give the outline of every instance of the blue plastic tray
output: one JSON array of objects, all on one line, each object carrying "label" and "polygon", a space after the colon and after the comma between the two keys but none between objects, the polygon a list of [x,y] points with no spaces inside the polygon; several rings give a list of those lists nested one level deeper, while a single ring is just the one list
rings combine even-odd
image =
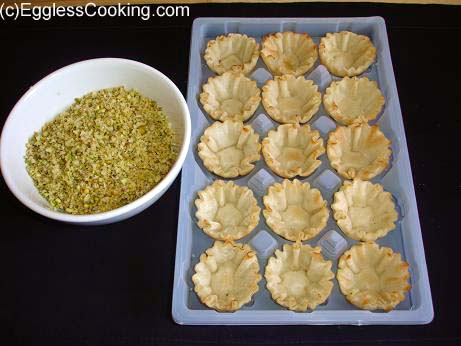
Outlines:
[{"label": "blue plastic tray", "polygon": [[[187,100],[192,120],[192,134],[191,145],[182,171],[182,175],[172,312],[174,320],[181,324],[213,324],[232,325],[255,324],[420,324],[429,323],[433,318],[433,308],[407,146],[384,20],[379,17],[361,18],[199,18],[194,21],[192,32]],[[202,85],[212,74],[203,59],[203,53],[208,41],[216,36],[233,32],[246,34],[260,41],[263,35],[283,31],[308,32],[317,44],[327,32],[337,32],[343,30],[369,35],[377,49],[377,60],[363,75],[377,81],[387,101],[384,110],[375,122],[392,142],[393,155],[390,168],[372,181],[382,183],[386,190],[392,193],[397,203],[400,216],[396,229],[376,242],[382,245],[390,247],[401,254],[410,265],[411,282],[412,288],[406,299],[391,312],[374,312],[361,310],[348,303],[340,291],[335,278],[332,293],[327,302],[311,312],[294,312],[281,307],[272,300],[264,278],[260,282],[260,289],[249,304],[232,313],[219,313],[208,308],[200,302],[193,289],[192,276],[200,254],[213,245],[213,240],[197,227],[194,202],[197,192],[217,178],[205,169],[197,153],[196,147],[202,133],[213,121],[203,110],[198,100]],[[262,276],[268,259],[276,248],[280,248],[286,241],[270,230],[262,214],[257,228],[239,242],[250,243],[258,254]],[[343,181],[329,164],[327,156],[322,155],[322,164],[315,173],[302,181],[306,181],[320,190],[330,206],[332,197]],[[327,227],[316,237],[304,243],[322,246],[324,256],[333,260],[335,273],[338,255],[331,252],[331,244],[344,239],[349,247],[356,242],[343,234],[337,226],[330,211],[330,217]],[[283,180],[272,173],[261,158],[251,175],[234,180],[237,184],[250,186],[262,207],[262,196],[268,183]],[[322,107],[308,124],[319,130],[326,144],[327,135],[336,125]],[[268,130],[277,126],[265,113],[261,105],[249,122],[260,134],[260,139],[264,138]],[[306,75],[320,86],[322,93],[333,78],[318,61],[312,71]],[[255,79],[260,87],[271,75],[260,58],[256,67],[250,78]]]}]

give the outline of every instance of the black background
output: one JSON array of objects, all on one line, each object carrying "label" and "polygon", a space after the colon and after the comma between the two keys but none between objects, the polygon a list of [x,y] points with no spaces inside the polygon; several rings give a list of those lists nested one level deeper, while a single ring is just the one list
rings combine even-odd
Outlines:
[{"label": "black background", "polygon": [[435,309],[435,320],[428,326],[328,326],[212,327],[175,325],[171,317],[171,304],[180,178],[153,207],[130,219],[113,225],[87,228],[68,225],[52,221],[35,214],[17,201],[0,179],[0,345],[80,345],[225,344],[238,344],[365,343],[461,343],[459,327],[459,257],[461,244],[459,214],[461,179],[458,167],[460,143],[461,55],[459,50],[461,33],[461,7],[359,4],[191,5],[189,18],[155,19],[145,22],[140,19],[54,19],[48,22],[35,22],[23,19],[0,23],[0,115],[2,124],[15,103],[28,88],[50,72],[73,62],[95,57],[122,57],[137,60],[155,67],[171,78],[185,94],[186,89],[190,38],[192,19],[202,16],[299,17],[332,16],[383,16],[386,21],[411,160]]}]

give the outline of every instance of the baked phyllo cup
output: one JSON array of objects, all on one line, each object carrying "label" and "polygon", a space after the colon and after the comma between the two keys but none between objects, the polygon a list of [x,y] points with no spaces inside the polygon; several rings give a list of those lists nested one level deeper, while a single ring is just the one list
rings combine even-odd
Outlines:
[{"label": "baked phyllo cup", "polygon": [[388,167],[392,151],[390,147],[391,143],[382,132],[377,125],[371,126],[365,123],[355,123],[347,127],[339,126],[334,131],[330,132],[327,144],[327,153],[331,166],[342,176],[347,179],[354,179],[369,180],[383,172]]},{"label": "baked phyllo cup", "polygon": [[209,68],[218,74],[222,74],[229,70],[240,71],[247,76],[255,67],[259,57],[259,45],[255,39],[244,34],[230,33],[231,34],[219,36],[207,43],[207,47],[205,51],[204,58]]},{"label": "baked phyllo cup", "polygon": [[277,130],[271,130],[262,143],[262,150],[265,161],[272,171],[278,175],[285,178],[292,178],[296,176],[306,177],[313,173],[321,164],[321,161],[317,158],[324,153],[325,149],[323,145],[323,140],[320,136],[318,130],[311,130],[309,125],[290,124],[278,125]]},{"label": "baked phyllo cup", "polygon": [[192,277],[195,286],[194,289],[202,303],[209,307],[218,311],[227,312],[238,310],[245,304],[250,303],[252,296],[259,290],[258,283],[261,279],[259,272],[259,266],[256,254],[249,245],[230,242],[215,241],[214,245],[203,253],[200,257],[200,261],[195,267],[195,273]]},{"label": "baked phyllo cup", "polygon": [[409,283],[409,264],[401,260],[401,254],[393,252],[392,248],[382,247],[371,241],[369,242],[361,242],[353,246],[342,255],[339,261],[338,267],[337,278],[339,285],[341,291],[348,301],[359,308],[369,310],[380,310],[389,311],[393,309],[401,302],[405,299],[405,293],[409,291],[411,287]]},{"label": "baked phyllo cup", "polygon": [[330,73],[340,77],[349,76],[356,76],[364,72],[376,59],[376,49],[368,36],[356,34],[348,31],[344,31],[336,33],[327,33],[325,37],[321,38],[319,49],[319,54],[321,63],[326,66]]},{"label": "baked phyllo cup", "polygon": [[261,54],[263,60],[273,75],[278,75],[291,74],[295,76],[299,76],[304,74],[312,68],[316,61],[318,56],[317,47],[311,37],[306,33],[282,32],[268,35],[263,38]]},{"label": "baked phyllo cup", "polygon": [[345,77],[341,80],[332,82],[326,90],[323,98],[323,102],[326,112],[337,122],[344,125],[349,125],[355,122],[368,122],[375,119],[381,111],[385,103],[385,99],[377,85],[376,81],[371,81],[365,77],[360,78],[354,77]]},{"label": "baked phyllo cup", "polygon": [[362,241],[373,240],[386,236],[390,231],[394,229],[398,216],[391,193],[384,191],[382,185],[356,179],[353,181],[345,181],[339,190],[334,195],[334,200],[331,206],[335,220],[342,231],[349,237],[353,239]]},{"label": "baked phyllo cup", "polygon": [[208,186],[203,190],[198,192],[198,198],[194,201],[197,208],[196,214],[198,226],[209,236],[218,240],[237,240],[242,238],[247,235],[256,227],[259,222],[260,209],[254,196],[252,191],[247,187],[240,186],[235,184],[231,181],[226,182],[221,180],[215,180],[212,184]]},{"label": "baked phyllo cup", "polygon": [[250,125],[245,125],[240,121],[227,120],[223,122],[216,122],[206,129],[200,140],[198,147],[198,154],[202,160],[206,168],[215,174],[225,178],[233,178],[246,175],[254,169],[254,162],[260,160],[260,153],[261,145],[259,142],[259,136]]},{"label": "baked phyllo cup", "polygon": [[268,80],[262,89],[262,103],[267,113],[271,118],[280,123],[305,123],[311,119],[318,111],[321,103],[321,94],[318,90],[318,86],[311,80],[307,80],[302,76],[296,77],[292,75],[284,75],[282,76],[277,76],[272,80]]},{"label": "baked phyllo cup", "polygon": [[321,248],[302,244],[298,242],[294,244],[283,244],[283,252],[277,249],[274,255],[269,260],[265,270],[265,276],[267,283],[267,287],[271,294],[274,301],[280,305],[295,311],[305,311],[309,309],[313,310],[320,304],[324,303],[330,295],[333,287],[333,281],[334,275],[331,269],[332,262],[324,259],[321,253]]},{"label": "baked phyllo cup", "polygon": [[205,111],[215,120],[223,121],[228,119],[232,120],[245,121],[249,119],[254,113],[259,105],[261,100],[260,94],[260,90],[257,86],[257,82],[244,76],[241,72],[232,71],[228,71],[221,75],[209,78],[206,84],[203,85],[200,97],[200,101]]},{"label": "baked phyllo cup", "polygon": [[326,227],[329,215],[329,211],[319,189],[312,188],[308,183],[303,183],[296,179],[292,181],[286,179],[281,183],[276,183],[269,187],[267,195],[263,196],[263,201],[265,208],[263,211],[267,224],[273,231],[287,240],[296,241],[303,241],[311,239],[317,235]]}]

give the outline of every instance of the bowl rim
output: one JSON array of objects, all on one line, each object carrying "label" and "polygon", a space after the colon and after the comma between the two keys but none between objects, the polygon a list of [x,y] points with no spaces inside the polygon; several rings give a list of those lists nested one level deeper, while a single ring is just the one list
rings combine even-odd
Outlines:
[{"label": "bowl rim", "polygon": [[[133,60],[121,58],[106,57],[102,58],[88,59],[67,65],[52,72],[41,79],[26,91],[22,97],[18,100],[10,112],[4,124],[0,140],[0,168],[4,179],[9,189],[18,200],[30,209],[46,217],[60,221],[74,223],[93,223],[111,219],[124,215],[146,204],[156,196],[161,197],[160,192],[167,189],[177,176],[182,167],[188,151],[191,137],[191,120],[189,110],[183,95],[177,86],[165,75],[153,67],[143,63]],[[69,214],[50,209],[39,205],[31,200],[17,188],[3,158],[3,153],[5,146],[4,139],[4,135],[9,129],[11,120],[14,116],[17,108],[39,88],[47,81],[54,78],[58,75],[81,65],[93,64],[96,63],[119,63],[139,67],[150,73],[162,78],[178,97],[182,116],[184,119],[184,135],[177,158],[170,170],[156,186],[139,198],[121,207],[108,211],[100,213],[80,215]]]}]

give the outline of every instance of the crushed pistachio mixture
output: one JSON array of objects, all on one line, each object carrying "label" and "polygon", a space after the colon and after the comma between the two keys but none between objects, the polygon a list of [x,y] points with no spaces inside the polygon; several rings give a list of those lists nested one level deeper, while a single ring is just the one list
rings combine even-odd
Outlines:
[{"label": "crushed pistachio mixture", "polygon": [[177,151],[174,142],[174,134],[166,116],[156,102],[143,96],[135,90],[127,90],[123,87],[115,87],[90,93],[78,99],[69,107],[32,136],[27,143],[25,160],[28,172],[41,195],[56,209],[72,214],[92,214],[111,210],[127,204],[147,193],[166,175],[176,160]]}]

